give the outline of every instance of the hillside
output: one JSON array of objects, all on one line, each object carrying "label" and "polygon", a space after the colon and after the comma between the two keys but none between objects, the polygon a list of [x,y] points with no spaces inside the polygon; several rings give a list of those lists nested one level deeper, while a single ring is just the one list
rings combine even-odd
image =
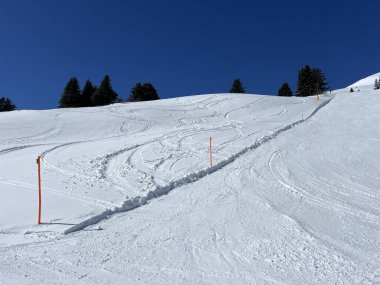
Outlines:
[{"label": "hillside", "polygon": [[380,78],[380,72],[375,74],[374,74],[358,81],[353,84],[352,84],[346,88],[363,88],[371,90],[375,87],[374,86],[375,80]]},{"label": "hillside", "polygon": [[[0,283],[9,284],[72,283],[133,284],[313,284],[371,283],[380,282],[380,149],[377,144],[380,140],[380,91],[365,91],[352,93],[335,92],[320,97],[288,98],[258,95],[215,94],[93,108],[65,109],[41,111],[20,111],[0,114],[0,194]],[[36,155],[42,155],[43,207],[43,225],[37,226]],[[213,166],[209,160],[209,137],[213,143]]]}]

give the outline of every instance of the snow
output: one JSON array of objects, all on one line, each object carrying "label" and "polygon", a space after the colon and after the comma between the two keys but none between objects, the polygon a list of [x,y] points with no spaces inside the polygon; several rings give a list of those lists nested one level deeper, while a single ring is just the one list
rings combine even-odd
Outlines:
[{"label": "snow", "polygon": [[372,89],[374,88],[374,84],[376,79],[380,80],[380,72],[375,74],[374,74],[358,81],[351,85],[346,88],[355,88],[366,87]]},{"label": "snow", "polygon": [[[320,97],[292,98],[259,95],[213,94],[139,103],[119,104],[104,107],[0,113],[0,210],[0,284],[62,283],[143,284],[312,284],[380,283],[380,151],[378,147],[380,136],[379,124],[380,92],[368,90],[353,93],[335,92]],[[37,225],[36,155],[42,156],[43,224]],[[213,140],[213,167],[209,161],[209,137]]]}]

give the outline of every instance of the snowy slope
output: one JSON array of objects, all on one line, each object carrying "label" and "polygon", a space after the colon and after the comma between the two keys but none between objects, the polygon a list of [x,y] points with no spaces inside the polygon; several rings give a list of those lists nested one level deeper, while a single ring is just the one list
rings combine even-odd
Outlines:
[{"label": "snowy slope", "polygon": [[[21,234],[35,232],[34,226],[36,219],[36,168],[35,159],[37,155],[42,155],[43,203],[43,220],[49,225],[39,226],[37,232],[47,231],[46,237],[60,233],[71,226],[105,211],[120,207],[135,197],[145,197],[158,189],[163,189],[191,174],[197,173],[209,167],[209,136],[214,138],[214,165],[227,160],[258,140],[273,133],[277,130],[309,115],[319,104],[314,98],[301,99],[296,97],[292,99],[262,96],[220,94],[200,96],[143,103],[111,105],[106,107],[41,111],[23,111],[0,114],[2,127],[4,135],[1,141],[0,186],[5,198],[1,200],[0,207],[10,207],[18,209],[17,213],[11,210],[4,213],[0,218],[1,230],[8,233],[15,242]],[[28,235],[29,239],[35,235]]]},{"label": "snowy slope", "polygon": [[[0,210],[0,284],[47,283],[158,284],[312,284],[371,283],[380,282],[380,152],[378,145],[380,138],[379,123],[380,91],[367,91],[353,94],[323,95],[318,102],[315,97],[301,98],[223,94],[198,96],[133,104],[118,104],[106,107],[41,111],[23,111],[0,114],[0,128],[3,135],[0,142]],[[35,158],[39,153],[43,156],[44,225],[36,226],[36,171]],[[214,162],[211,168],[208,158],[208,144],[210,135],[213,139]]]},{"label": "snowy slope", "polygon": [[373,89],[375,81],[377,78],[379,81],[380,77],[380,72],[375,74],[374,74],[358,81],[351,85],[346,88],[362,88]]},{"label": "snowy slope", "polygon": [[344,94],[351,91],[351,87],[354,92],[368,91],[370,91],[374,90],[374,84],[376,79],[380,80],[380,72],[375,74],[374,74],[360,80],[344,88],[335,90],[334,91],[335,94]]}]

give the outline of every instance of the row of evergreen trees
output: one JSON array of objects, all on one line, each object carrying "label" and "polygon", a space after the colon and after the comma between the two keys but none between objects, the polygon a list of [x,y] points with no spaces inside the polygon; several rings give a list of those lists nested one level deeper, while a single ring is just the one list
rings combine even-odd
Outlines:
[{"label": "row of evergreen trees", "polygon": [[[298,73],[297,88],[295,95],[301,97],[311,96],[323,93],[328,90],[328,85],[326,81],[326,77],[320,68],[313,68],[306,64]],[[286,81],[280,88],[278,92],[278,96],[293,96],[293,93],[288,83]]]},{"label": "row of evergreen trees", "polygon": [[[245,89],[242,83],[239,79],[235,79],[233,82],[232,87],[231,87],[229,92],[232,93],[245,93]],[[293,96],[292,90],[291,89],[289,85],[285,82],[281,87],[278,92],[278,95],[281,96]]]},{"label": "row of evergreen trees", "polygon": [[76,77],[72,77],[67,83],[61,96],[59,104],[59,108],[68,108],[97,106],[101,106],[110,104],[116,101],[118,97],[118,95],[113,89],[111,85],[111,80],[107,74],[103,79],[99,87],[94,86],[90,80],[87,80],[84,87],[82,91],[80,89],[79,82]]},{"label": "row of evergreen trees", "polygon": [[[79,82],[76,77],[72,77],[67,83],[61,96],[59,103],[59,108],[64,108],[87,107],[108,105],[117,102],[122,102],[117,93],[113,90],[110,77],[106,75],[101,82],[99,87],[94,86],[90,80],[87,80],[82,91],[80,89]],[[128,101],[130,102],[155,100],[159,99],[158,93],[151,83],[137,83],[132,89]]]},{"label": "row of evergreen trees", "polygon": [[[320,68],[311,68],[310,66],[306,65],[299,71],[298,75],[296,96],[302,97],[315,95],[324,93],[328,89],[325,75]],[[235,79],[230,90],[230,93],[245,93],[245,89],[242,83],[239,79]],[[284,82],[278,91],[278,96],[293,96],[293,93],[288,83]],[[377,84],[380,90],[380,78]]]},{"label": "row of evergreen trees", "polygon": [[12,111],[16,109],[16,107],[9,98],[1,97],[0,100],[0,112],[8,111]]}]

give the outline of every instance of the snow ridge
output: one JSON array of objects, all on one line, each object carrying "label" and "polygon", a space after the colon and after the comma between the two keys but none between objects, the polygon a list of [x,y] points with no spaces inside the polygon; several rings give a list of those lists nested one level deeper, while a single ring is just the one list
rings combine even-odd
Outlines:
[{"label": "snow ridge", "polygon": [[329,103],[334,97],[332,97],[319,104],[311,114],[307,117],[285,126],[279,129],[275,132],[258,140],[253,144],[241,150],[235,154],[211,167],[187,175],[164,186],[158,186],[153,190],[147,192],[146,196],[137,196],[124,201],[122,205],[113,209],[108,209],[95,216],[83,221],[76,225],[65,230],[64,235],[85,229],[86,227],[97,224],[103,220],[107,219],[116,214],[130,211],[140,207],[155,199],[167,194],[176,188],[196,182],[204,177],[222,169],[226,166],[234,162],[234,161],[250,151],[256,149],[265,143],[275,138],[281,134],[308,120],[315,115],[318,111]]}]

